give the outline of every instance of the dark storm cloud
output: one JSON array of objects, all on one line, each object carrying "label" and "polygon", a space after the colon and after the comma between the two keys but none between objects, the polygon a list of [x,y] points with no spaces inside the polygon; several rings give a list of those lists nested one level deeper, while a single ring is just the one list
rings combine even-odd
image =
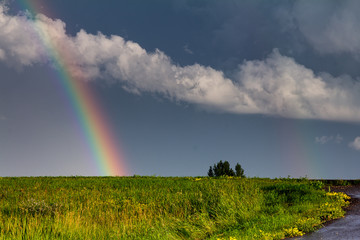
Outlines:
[{"label": "dark storm cloud", "polygon": [[[177,9],[191,13],[202,21],[202,28],[196,37],[201,38],[202,46],[198,46],[209,56],[205,63],[218,68],[231,70],[235,67],[244,59],[252,60],[266,57],[275,47],[283,53],[292,55],[295,50],[293,41],[297,38],[289,39],[290,35],[285,33],[281,28],[276,14],[279,8],[279,3],[272,1],[193,1],[178,0],[176,5]],[[203,30],[207,34],[201,34]]]},{"label": "dark storm cloud", "polygon": [[195,36],[189,36],[192,46],[196,46],[197,53],[203,53],[202,57],[195,55],[198,61],[215,68],[224,70],[226,74],[230,74],[237,65],[245,59],[249,60],[265,58],[275,47],[283,54],[294,58],[301,64],[317,72],[328,72],[333,75],[347,74],[356,77],[360,74],[358,63],[359,36],[360,32],[358,26],[360,5],[359,1],[234,1],[230,0],[220,1],[196,1],[177,0],[175,6],[178,11],[189,13],[202,21],[202,29],[197,29],[195,37],[202,43],[198,45],[191,40]]},{"label": "dark storm cloud", "polygon": [[[358,66],[359,62],[360,44],[360,30],[359,26],[360,18],[358,13],[360,9],[360,2],[352,0],[336,1],[328,1],[321,0],[317,1],[293,1],[293,4],[288,6],[279,6],[276,14],[284,32],[293,39],[300,39],[291,42],[299,44],[301,51],[293,56],[300,62],[318,72],[325,71],[335,75],[347,74],[357,78],[360,74]],[[292,47],[296,50],[296,44]]]},{"label": "dark storm cloud", "polygon": [[355,0],[335,1],[327,1],[322,0],[314,2],[304,1],[299,1],[294,5],[293,16],[297,23],[300,30],[316,51],[327,54],[342,53],[350,53],[358,56],[360,52],[360,26],[359,28],[360,17],[359,13],[360,7],[360,2]]}]

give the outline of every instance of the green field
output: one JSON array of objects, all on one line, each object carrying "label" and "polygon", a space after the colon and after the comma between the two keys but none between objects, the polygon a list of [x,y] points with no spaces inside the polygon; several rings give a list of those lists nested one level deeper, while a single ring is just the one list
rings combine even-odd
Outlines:
[{"label": "green field", "polygon": [[342,208],[347,205],[346,196],[340,193],[330,193],[322,190],[323,186],[321,182],[302,179],[274,179],[223,178],[129,177],[31,177],[27,178],[0,178],[0,239],[232,239],[279,239],[302,234],[319,228],[324,221],[344,216]]}]

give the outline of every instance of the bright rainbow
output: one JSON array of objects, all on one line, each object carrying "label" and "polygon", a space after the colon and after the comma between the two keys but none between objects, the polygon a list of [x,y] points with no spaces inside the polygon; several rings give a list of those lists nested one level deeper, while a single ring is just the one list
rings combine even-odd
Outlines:
[{"label": "bright rainbow", "polygon": [[[102,111],[94,94],[89,85],[86,81],[85,77],[78,73],[76,77],[70,74],[76,70],[81,73],[81,69],[74,69],[70,62],[73,56],[71,52],[67,51],[60,51],[58,47],[59,43],[49,38],[47,32],[38,25],[34,26],[39,33],[39,37],[48,50],[48,54],[55,64],[57,74],[56,75],[68,97],[72,107],[90,150],[92,156],[98,169],[98,174],[105,176],[121,176],[128,175],[128,171],[126,165],[120,146],[119,142],[111,133],[111,128],[105,114]],[[22,6],[35,14],[38,12],[37,9],[44,9],[44,6],[40,6],[38,2],[29,0],[19,1]]]}]

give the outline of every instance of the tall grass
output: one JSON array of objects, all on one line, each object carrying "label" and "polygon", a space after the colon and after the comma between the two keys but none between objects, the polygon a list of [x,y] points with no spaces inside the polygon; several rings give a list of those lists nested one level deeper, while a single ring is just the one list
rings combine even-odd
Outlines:
[{"label": "tall grass", "polygon": [[346,205],[345,195],[327,193],[314,183],[306,180],[281,180],[226,178],[177,178],[143,177],[40,177],[38,178],[0,178],[0,239],[281,239],[288,236],[300,235],[304,232],[312,231],[321,225],[324,221],[343,216],[342,207]]}]

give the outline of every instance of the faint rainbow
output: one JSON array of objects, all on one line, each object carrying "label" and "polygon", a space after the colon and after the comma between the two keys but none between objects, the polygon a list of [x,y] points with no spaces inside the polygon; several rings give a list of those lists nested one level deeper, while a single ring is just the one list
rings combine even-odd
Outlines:
[{"label": "faint rainbow", "polygon": [[279,140],[280,152],[282,152],[283,164],[282,168],[284,173],[290,170],[295,176],[292,177],[304,177],[315,178],[322,174],[321,168],[318,165],[319,155],[314,147],[314,140],[311,133],[311,127],[307,121],[294,119],[278,119],[278,134]]},{"label": "faint rainbow", "polygon": [[[97,99],[86,80],[85,76],[81,75],[81,69],[76,69],[69,61],[73,57],[70,51],[60,51],[58,47],[59,43],[50,38],[44,29],[39,25],[34,24],[34,28],[39,32],[39,38],[46,47],[49,55],[53,61],[57,71],[57,75],[71,103],[74,112],[84,135],[85,140],[90,148],[91,154],[95,161],[100,175],[121,176],[128,175],[126,163],[120,147],[119,141],[112,135],[111,128],[105,114],[99,104]],[[39,1],[24,0],[17,2],[23,7],[35,15],[40,11],[47,11]],[[79,73],[76,77],[70,73],[75,72]]]}]

